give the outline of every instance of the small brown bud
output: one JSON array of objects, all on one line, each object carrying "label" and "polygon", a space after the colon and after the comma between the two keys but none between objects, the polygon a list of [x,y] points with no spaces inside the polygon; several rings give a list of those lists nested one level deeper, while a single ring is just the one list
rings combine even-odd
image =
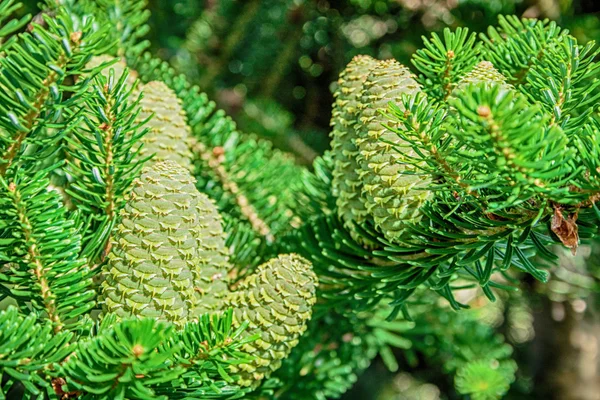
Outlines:
[{"label": "small brown bud", "polygon": [[70,36],[71,43],[72,42],[76,44],[79,43],[82,37],[82,32],[80,31],[76,31],[78,32],[72,32]]},{"label": "small brown bud", "polygon": [[112,242],[110,241],[108,241],[105,246],[103,250],[101,255],[101,259],[103,260],[110,254],[112,247]]},{"label": "small brown bud", "polygon": [[142,345],[138,344],[137,344],[133,346],[132,350],[133,354],[137,357],[139,357],[144,353],[144,349]]},{"label": "small brown bud", "polygon": [[214,148],[213,148],[212,152],[215,157],[217,157],[221,156],[225,154],[225,151],[223,147],[219,146]]},{"label": "small brown bud", "polygon": [[62,378],[53,378],[51,382],[52,387],[56,394],[62,398],[66,393],[63,391],[62,386],[66,384],[66,381]]},{"label": "small brown bud", "polygon": [[477,112],[479,116],[486,118],[490,116],[491,114],[491,109],[486,105],[482,105],[477,108]]}]

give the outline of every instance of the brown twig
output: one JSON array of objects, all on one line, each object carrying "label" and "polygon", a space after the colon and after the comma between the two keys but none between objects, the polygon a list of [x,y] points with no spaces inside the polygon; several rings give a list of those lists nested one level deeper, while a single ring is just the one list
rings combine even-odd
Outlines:
[{"label": "brown twig", "polygon": [[262,236],[270,243],[275,239],[272,234],[270,228],[266,223],[259,215],[247,198],[241,191],[236,183],[231,180],[223,164],[225,157],[225,150],[221,147],[216,147],[210,150],[201,142],[195,141],[192,146],[192,148],[208,166],[212,171],[220,182],[224,190],[233,195],[241,212],[251,224],[252,228]]}]

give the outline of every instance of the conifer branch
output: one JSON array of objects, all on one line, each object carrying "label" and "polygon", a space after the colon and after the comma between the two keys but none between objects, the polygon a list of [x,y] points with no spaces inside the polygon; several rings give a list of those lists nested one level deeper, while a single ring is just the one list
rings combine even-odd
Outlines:
[{"label": "conifer branch", "polygon": [[[0,98],[0,300],[16,301],[19,307],[0,312],[0,398],[20,386],[28,398],[95,398],[223,399],[264,397],[321,399],[341,396],[378,353],[391,371],[399,368],[392,347],[413,360],[436,366],[453,375],[456,392],[466,396],[496,399],[505,395],[516,376],[511,347],[474,313],[456,311],[475,305],[462,289],[472,288],[494,302],[527,274],[542,282],[548,281],[547,264],[557,259],[547,246],[560,242],[574,250],[582,240],[599,235],[600,124],[596,108],[600,95],[598,52],[592,44],[583,46],[553,23],[505,18],[479,42],[464,28],[430,37],[412,59],[420,78],[394,60],[379,61],[367,56],[356,57],[341,76],[335,98],[331,152],[316,160],[314,172],[303,171],[268,142],[238,131],[232,120],[182,75],[143,51],[148,12],[135,0],[47,0],[52,17],[28,33],[13,36],[20,20],[0,29],[1,51]],[[266,5],[252,0],[228,39],[226,52],[234,51],[241,30],[261,18]],[[0,23],[14,10],[12,0],[0,1]],[[128,75],[125,63],[110,58],[109,53],[122,55],[137,72]],[[133,76],[146,83],[138,93]],[[96,295],[103,312],[95,319]],[[293,42],[278,57],[290,57]]]},{"label": "conifer branch", "polygon": [[31,18],[30,14],[25,15],[19,19],[10,19],[13,13],[22,7],[22,3],[15,2],[15,0],[2,0],[0,3],[0,56],[3,56],[3,51],[10,43],[10,38],[7,42],[6,38],[16,32],[28,23]]},{"label": "conifer branch", "polygon": [[[116,52],[117,56],[122,57],[129,53],[134,53],[139,54],[148,46],[147,42],[141,40],[148,31],[148,27],[146,23],[150,15],[149,11],[146,8],[147,4],[147,0],[136,1],[124,0],[98,0],[92,3],[95,9],[95,16],[98,20],[110,25],[113,29],[107,33],[112,40],[116,42]],[[86,5],[90,3],[89,1],[84,1]]]},{"label": "conifer branch", "polygon": [[[67,54],[63,48],[63,52],[57,57],[52,69],[48,69],[48,74],[41,83],[39,90],[34,96],[31,109],[23,118],[23,122],[21,123],[19,128],[11,139],[11,144],[2,153],[0,157],[0,175],[6,175],[7,170],[9,169],[18,153],[26,137],[35,125],[40,114],[41,113],[50,93],[50,87],[58,82],[59,79],[64,79],[58,71],[64,71],[71,58]],[[71,52],[76,51],[82,34],[78,32],[73,32],[70,36],[70,41],[68,45]]]},{"label": "conifer branch", "polygon": [[[440,122],[446,117],[446,111],[441,110],[433,105],[429,104],[424,96],[417,96],[416,100],[409,102],[404,102],[405,106],[412,106],[412,108],[407,108],[402,112],[395,103],[390,103],[390,114],[384,114],[390,121],[395,120],[401,123],[404,129],[389,128],[393,130],[403,139],[411,143],[418,143],[421,157],[425,157],[425,153],[433,156],[436,166],[440,166],[445,173],[444,178],[452,181],[461,188],[469,195],[479,199],[480,195],[475,191],[472,191],[467,183],[464,182],[460,172],[448,163],[446,155],[433,143],[432,138],[437,136],[436,131],[444,132]],[[439,137],[443,141],[443,136]]]},{"label": "conifer branch", "polygon": [[0,184],[5,197],[0,212],[4,222],[9,227],[8,236],[11,240],[0,243],[2,251],[1,261],[14,264],[0,276],[0,281],[9,284],[12,292],[19,296],[28,296],[33,308],[45,312],[46,318],[51,321],[55,332],[62,330],[67,324],[67,320],[73,320],[95,306],[95,294],[91,289],[91,273],[84,259],[79,258],[80,238],[73,222],[66,218],[66,210],[61,206],[59,194],[48,190],[48,180],[44,178],[45,170],[31,177],[26,175],[21,170],[10,183],[0,177]]},{"label": "conifer branch", "polygon": [[27,209],[27,205],[23,203],[19,187],[14,182],[8,183],[8,191],[23,233],[23,240],[26,244],[26,249],[27,255],[26,262],[32,265],[32,271],[35,279],[38,283],[40,290],[40,296],[49,320],[52,321],[54,333],[58,333],[63,327],[63,323],[57,313],[56,306],[56,298],[51,289],[46,275],[48,272],[48,266],[44,265],[43,258],[39,251],[39,247],[35,236],[32,231],[32,226],[31,222],[27,216],[31,211]]},{"label": "conifer branch", "polygon": [[81,108],[74,111],[74,115],[81,115],[82,123],[67,139],[69,157],[67,170],[74,182],[65,189],[71,197],[76,207],[85,212],[90,224],[88,230],[93,231],[90,238],[85,240],[90,243],[102,243],[103,250],[98,254],[97,250],[88,256],[94,263],[99,255],[101,262],[105,257],[110,247],[110,233],[103,226],[113,227],[118,214],[125,202],[124,197],[146,158],[136,159],[138,152],[134,149],[147,132],[142,127],[146,120],[136,121],[139,110],[139,99],[133,96],[134,86],[130,86],[131,79],[124,69],[118,76],[113,68],[105,67],[101,64],[91,70],[103,72],[93,78],[90,91],[84,95]]},{"label": "conifer branch", "polygon": [[274,238],[269,227],[260,217],[252,205],[244,195],[240,192],[239,188],[235,182],[229,178],[226,170],[222,163],[222,161],[225,156],[225,150],[221,147],[214,147],[211,152],[204,144],[196,140],[192,147],[193,151],[197,153],[218,179],[224,189],[234,197],[242,215],[249,221],[253,229],[260,235],[264,237],[270,243]]},{"label": "conifer branch", "polygon": [[103,121],[98,128],[106,133],[103,144],[106,154],[103,171],[106,178],[105,191],[105,196],[106,202],[105,211],[108,218],[110,220],[114,219],[116,205],[115,204],[114,177],[111,169],[113,162],[113,140],[115,132],[114,129],[114,125],[116,117],[112,112],[112,106],[114,106],[114,100],[110,98],[110,95],[107,84],[104,88],[104,94],[107,98],[107,103],[104,108],[104,112],[109,122],[108,124]]},{"label": "conifer branch", "polygon": [[420,82],[430,96],[442,102],[442,104],[450,97],[456,85],[462,77],[462,73],[469,70],[476,63],[479,53],[479,46],[476,42],[476,35],[465,28],[459,28],[452,33],[447,27],[443,33],[443,39],[435,33],[430,38],[423,37],[424,48],[417,50],[412,59],[412,63],[421,73]]},{"label": "conifer branch", "polygon": [[499,16],[499,27],[490,27],[485,35],[481,33],[480,37],[484,44],[482,51],[488,61],[492,62],[502,73],[506,75],[510,83],[517,85],[523,84],[527,81],[531,71],[549,54],[568,33],[558,27],[554,21],[540,21],[532,19],[520,19],[515,16]]},{"label": "conifer branch", "polygon": [[23,396],[44,396],[44,392],[49,393],[53,391],[53,382],[48,379],[48,373],[52,371],[55,363],[63,361],[73,349],[72,340],[75,334],[65,330],[55,333],[51,323],[41,323],[37,321],[39,316],[34,312],[25,316],[14,307],[10,306],[5,310],[0,311],[0,364],[0,398],[20,386],[24,387],[26,392]]}]

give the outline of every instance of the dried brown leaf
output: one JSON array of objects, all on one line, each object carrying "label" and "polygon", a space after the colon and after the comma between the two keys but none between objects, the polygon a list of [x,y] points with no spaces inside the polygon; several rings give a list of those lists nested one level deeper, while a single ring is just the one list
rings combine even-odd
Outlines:
[{"label": "dried brown leaf", "polygon": [[566,247],[570,248],[573,255],[577,254],[576,253],[579,242],[578,227],[576,223],[577,217],[577,213],[572,214],[565,220],[562,210],[562,208],[558,206],[554,208],[554,214],[552,218],[551,225],[552,230]]}]

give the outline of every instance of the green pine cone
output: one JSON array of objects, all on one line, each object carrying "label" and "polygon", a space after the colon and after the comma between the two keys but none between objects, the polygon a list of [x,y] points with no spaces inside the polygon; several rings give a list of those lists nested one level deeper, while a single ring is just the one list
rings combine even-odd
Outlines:
[{"label": "green pine cone", "polygon": [[[393,240],[401,235],[407,223],[416,223],[422,218],[420,207],[433,194],[425,188],[430,182],[428,176],[419,175],[419,169],[412,164],[403,162],[404,157],[417,157],[410,145],[400,139],[396,134],[383,125],[394,126],[394,122],[389,120],[377,110],[386,110],[390,101],[394,102],[401,107],[402,95],[415,95],[421,90],[408,69],[394,60],[383,60],[373,69],[366,80],[361,101],[360,124],[356,141],[359,148],[358,162],[360,167],[358,171],[363,184],[363,199],[366,208],[372,216],[376,226],[388,240]],[[393,143],[397,146],[393,148],[389,143]]]},{"label": "green pine cone", "polygon": [[247,320],[250,324],[243,335],[250,336],[258,333],[261,337],[253,342],[243,346],[242,350],[256,357],[251,363],[231,366],[231,372],[240,374],[239,384],[243,386],[257,386],[261,380],[280,367],[283,360],[297,344],[299,338],[306,329],[307,323],[312,314],[312,307],[316,301],[316,291],[317,279],[308,260],[294,254],[279,256],[258,267],[256,272],[239,283],[237,290],[229,295],[225,303],[234,310],[233,324],[238,327]]},{"label": "green pine cone", "polygon": [[197,210],[198,216],[197,228],[198,240],[199,262],[193,270],[195,286],[198,302],[193,312],[194,317],[205,313],[223,309],[223,301],[229,293],[227,273],[230,267],[228,261],[228,250],[225,243],[225,235],[223,227],[223,221],[214,202],[204,194],[199,193]]},{"label": "green pine cone", "polygon": [[[103,69],[102,74],[108,79],[110,69],[114,69],[114,77],[117,82],[120,79],[124,72],[127,67],[126,63],[120,60],[109,67]],[[95,68],[106,62],[112,61],[116,58],[108,55],[93,56],[86,66],[86,69],[90,69]],[[127,84],[132,85],[136,82],[137,77],[137,73],[133,70],[129,70],[129,73],[127,77]]]},{"label": "green pine cone", "polygon": [[191,133],[185,117],[185,113],[176,94],[162,82],[154,81],[144,85],[141,89],[144,95],[140,104],[141,110],[138,116],[139,122],[155,114],[146,126],[150,130],[141,140],[143,145],[140,151],[140,157],[146,157],[154,154],[153,162],[169,160],[176,162],[193,173],[194,167],[192,162],[193,156],[191,149]]},{"label": "green pine cone", "polygon": [[215,207],[206,196],[196,191],[194,179],[186,169],[171,161],[154,163],[142,171],[140,178],[136,179],[128,204],[121,213],[121,222],[114,232],[112,247],[105,270],[105,279],[102,285],[103,309],[105,313],[114,313],[121,317],[135,316],[157,318],[181,325],[197,315],[200,310],[215,309],[219,297],[224,297],[226,289],[226,259],[221,225]]},{"label": "green pine cone", "polygon": [[468,73],[463,77],[462,77],[454,91],[465,89],[468,85],[482,83],[496,83],[501,84],[507,88],[511,88],[512,86],[506,83],[506,79],[500,72],[496,70],[492,63],[488,61],[481,61]]},{"label": "green pine cone", "polygon": [[333,106],[331,123],[332,127],[331,142],[334,165],[332,185],[334,192],[337,196],[336,203],[339,216],[356,240],[362,243],[361,237],[355,234],[352,228],[353,222],[361,223],[367,217],[367,212],[360,197],[362,185],[356,171],[358,167],[357,161],[358,149],[355,143],[359,109],[358,108],[363,84],[372,68],[377,65],[377,61],[369,56],[358,55],[352,60],[341,73],[338,82],[338,87],[334,95],[335,101]]}]

